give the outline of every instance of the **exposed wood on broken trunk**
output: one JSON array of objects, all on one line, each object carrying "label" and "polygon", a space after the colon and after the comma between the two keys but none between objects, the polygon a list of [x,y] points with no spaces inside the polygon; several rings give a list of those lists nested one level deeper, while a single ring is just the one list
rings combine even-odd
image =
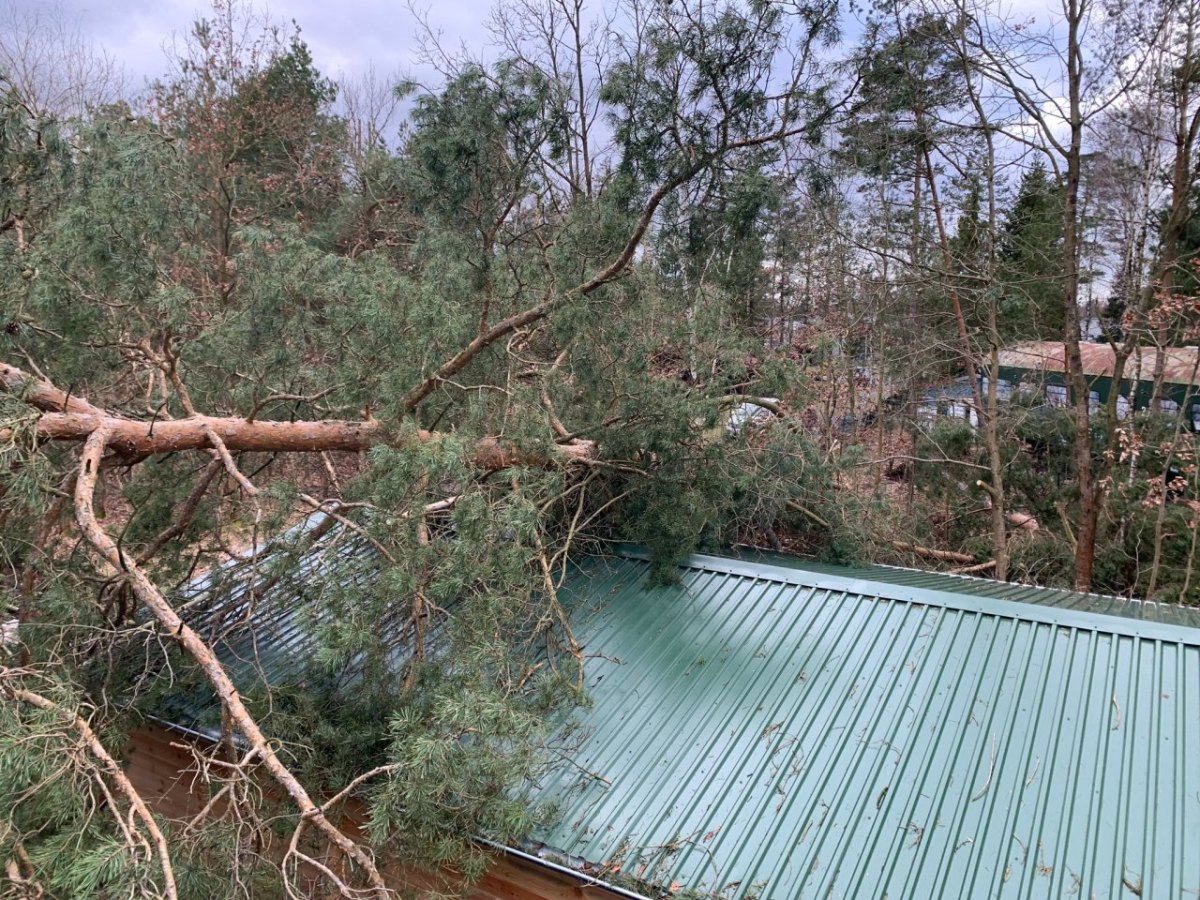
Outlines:
[{"label": "exposed wood on broken trunk", "polygon": [[957,563],[965,565],[971,565],[977,562],[976,558],[967,554],[924,547],[909,542],[893,541],[892,545],[895,549],[922,557],[940,561]]}]

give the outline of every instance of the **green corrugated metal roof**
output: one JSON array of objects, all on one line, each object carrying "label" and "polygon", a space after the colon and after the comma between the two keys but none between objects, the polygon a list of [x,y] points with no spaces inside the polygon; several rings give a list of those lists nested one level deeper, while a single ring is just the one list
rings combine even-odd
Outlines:
[{"label": "green corrugated metal roof", "polygon": [[[993,598],[1052,607],[1200,628],[1200,608],[1113,596],[1034,586],[1013,582],[1002,582],[992,579],[879,565],[844,566],[824,564],[775,553],[748,550],[739,554],[738,558],[749,562],[796,569],[838,577],[860,579],[895,587],[907,587],[944,593]],[[644,556],[635,550],[631,556]]]},{"label": "green corrugated metal roof", "polygon": [[[330,673],[313,667],[314,658],[321,645],[319,630],[337,618],[336,598],[374,582],[378,571],[374,549],[357,535],[340,528],[324,533],[299,553],[285,549],[305,531],[315,530],[325,519],[315,515],[254,560],[221,566],[191,582],[178,596],[180,613],[209,644],[242,693],[256,698],[263,688],[287,685],[302,688],[315,676],[328,689]],[[220,736],[221,716],[214,692],[205,682],[189,690],[175,693],[159,705],[158,716],[172,723],[214,738]],[[358,677],[355,665],[349,665],[338,673],[338,683],[350,684]],[[395,627],[402,629],[409,606],[397,604]],[[407,657],[406,647],[398,647],[395,662],[398,670]]]},{"label": "green corrugated metal roof", "polygon": [[673,882],[731,897],[1177,897],[1200,886],[1200,631],[1175,625],[880,580],[824,567],[695,557],[676,586],[645,589],[648,566],[638,559],[588,563],[570,584],[579,638],[594,655],[587,678],[593,706],[578,713],[574,758],[539,790],[563,804],[561,823],[538,838],[568,855],[665,885]]},{"label": "green corrugated metal roof", "polygon": [[[691,558],[676,585],[646,588],[649,564],[635,556],[581,561],[562,592],[588,659],[589,707],[577,711],[559,735],[570,759],[534,789],[561,806],[560,823],[536,836],[552,855],[594,872],[622,871],[653,885],[681,884],[728,898],[859,897],[1179,897],[1200,888],[1200,632],[1195,611],[884,567],[841,568],[763,555]],[[226,599],[214,605],[197,601],[210,585],[198,585],[192,597],[203,630],[221,635],[216,651],[240,678],[277,683],[294,676],[314,649],[311,611],[326,581],[348,587],[372,576],[370,548],[332,535],[284,577],[265,564],[255,579],[268,590],[222,589]]]}]

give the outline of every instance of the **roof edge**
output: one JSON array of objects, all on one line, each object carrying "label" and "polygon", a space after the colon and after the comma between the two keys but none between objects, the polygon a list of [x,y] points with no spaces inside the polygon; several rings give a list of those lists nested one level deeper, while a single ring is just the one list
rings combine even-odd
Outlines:
[{"label": "roof edge", "polygon": [[[1023,601],[957,593],[933,588],[921,588],[830,573],[807,568],[803,559],[790,557],[788,566],[734,557],[693,554],[678,565],[683,568],[717,572],[802,586],[812,586],[817,578],[821,587],[851,594],[896,602],[931,605],[1004,618],[1032,621],[1080,630],[1101,632],[1144,639],[1165,641],[1200,647],[1200,628],[1135,618],[1093,610],[1085,611]],[[620,557],[649,561],[651,554],[642,547],[629,547],[618,551]],[[1080,598],[1093,597],[1104,599],[1101,595],[1078,594]]]},{"label": "roof edge", "polygon": [[[653,900],[650,897],[613,884],[570,866],[559,863],[540,854],[492,841],[486,838],[476,837],[475,842],[495,852],[510,856],[537,867],[569,877],[580,887],[597,888],[627,900]],[[561,854],[565,859],[567,854]]]}]

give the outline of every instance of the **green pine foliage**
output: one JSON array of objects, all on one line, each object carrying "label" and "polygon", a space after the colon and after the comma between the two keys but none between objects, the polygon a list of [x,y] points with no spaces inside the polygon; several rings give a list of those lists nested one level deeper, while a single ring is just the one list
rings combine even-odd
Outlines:
[{"label": "green pine foliage", "polygon": [[[595,196],[562,190],[557,172],[571,146],[572,85],[520,59],[465,65],[434,93],[408,90],[412,108],[399,151],[374,150],[357,183],[344,178],[345,127],[332,108],[337,87],[319,72],[298,32],[268,31],[231,52],[233,6],[221,4],[187,36],[176,77],[152,86],[144,116],[113,108],[69,125],[69,141],[10,102],[2,114],[3,210],[27,216],[27,247],[2,241],[5,360],[35,360],[46,377],[118,413],[149,421],[185,416],[184,400],[157,368],[153,354],[169,355],[197,410],[278,420],[372,417],[390,435],[347,475],[344,494],[362,533],[297,531],[273,542],[270,557],[222,567],[226,549],[287,530],[307,475],[270,454],[241,454],[237,464],[267,490],[251,504],[218,475],[150,568],[167,591],[207,574],[211,593],[179,602],[201,614],[248,579],[262,621],[287,613],[313,644],[307,658],[264,681],[270,658],[249,660],[233,673],[247,704],[312,790],[334,793],[364,770],[385,767],[358,790],[376,850],[399,862],[476,877],[486,860],[473,838],[519,841],[552,810],[530,808],[521,789],[557,757],[545,740],[582,693],[584,661],[555,592],[572,553],[618,538],[650,546],[663,577],[692,549],[726,545],[783,518],[820,545],[858,541],[854,529],[815,525],[787,505],[822,510],[837,497],[832,467],[800,429],[725,428],[740,395],[799,396],[803,383],[757,350],[767,219],[781,201],[773,148],[722,149],[770,128],[769,55],[789,38],[784,13],[769,5],[723,5],[692,21],[662,6],[639,56],[606,72],[602,98],[619,150],[603,164]],[[72,448],[31,444],[24,405],[4,395],[3,420],[11,432],[4,491],[7,561],[30,576],[12,586],[12,605],[32,611],[5,666],[56,667],[64,708],[101,705],[111,747],[141,715],[187,710],[197,727],[222,728],[220,711],[197,666],[161,641],[120,582],[100,579],[77,544],[47,557],[35,551],[41,521],[57,515]],[[134,858],[93,769],[57,762],[71,735],[6,699],[0,759],[0,857],[28,850],[36,879],[56,896],[134,896],[159,890],[153,860]],[[198,454],[136,460],[102,479],[98,507],[112,513],[122,548],[136,557],[173,526],[208,461]],[[283,887],[257,848],[268,835],[219,816],[209,827],[172,836],[178,881],[184,896],[281,895]],[[657,183],[670,177],[682,184],[621,278],[485,351],[414,409],[404,397],[446,359],[496,322],[580,285],[620,254]],[[533,460],[555,453],[549,410],[579,437],[596,441],[596,464],[580,474],[533,464],[480,473],[474,450],[486,438]],[[269,832],[284,841],[297,820],[285,803],[256,791]],[[312,552],[335,561],[349,539],[362,553],[297,580],[292,571]],[[254,628],[253,619],[224,619],[218,608],[209,636]],[[813,8],[804,30],[828,37],[829,9]],[[687,69],[685,88],[659,78],[679,62]],[[682,114],[684,133],[671,140],[662,128]],[[450,496],[454,502],[430,517],[423,508]],[[793,103],[820,110],[820,91]]]},{"label": "green pine foliage", "polygon": [[[654,580],[670,580],[689,553],[753,543],[844,562],[896,561],[896,537],[986,560],[992,551],[979,479],[990,463],[979,432],[964,421],[906,419],[904,402],[964,369],[950,293],[962,299],[968,342],[984,360],[995,342],[1062,338],[1063,185],[1036,163],[1009,184],[984,182],[980,130],[961,124],[970,69],[956,50],[957,24],[893,3],[876,4],[847,67],[825,67],[839,24],[834,3],[646,2],[636,22],[610,21],[605,64],[579,79],[532,52],[453,62],[442,84],[396,86],[405,121],[376,145],[354,150],[336,84],[321,72],[297,27],[240,30],[242,6],[222,0],[180,40],[174,72],[139,98],[66,121],[35,113],[0,72],[0,358],[147,429],[197,412],[261,422],[366,421],[381,437],[364,453],[236,452],[231,459],[260,491],[251,495],[204,451],[105,456],[95,498],[102,525],[211,642],[250,648],[228,667],[241,696],[290,769],[317,796],[330,796],[373,769],[335,814],[359,814],[377,856],[443,874],[450,894],[481,873],[487,859],[475,838],[520,842],[555,810],[529,806],[524,788],[569,750],[548,741],[586,695],[587,650],[573,640],[569,591],[560,592],[574,558],[632,541],[651,551]],[[20,620],[19,640],[0,644],[0,858],[50,897],[154,897],[165,885],[112,785],[65,716],[81,711],[119,759],[131,730],[163,714],[222,735],[218,763],[245,751],[201,670],[139,606],[124,574],[99,559],[71,520],[79,443],[37,440],[37,416],[19,396],[0,391],[0,607]],[[1096,589],[1194,600],[1196,440],[1180,425],[1142,416],[1125,423],[1099,538]],[[1012,532],[1010,576],[1067,586],[1073,577],[1073,416],[1022,394],[999,413],[1007,508],[1036,518],[1040,530]],[[181,897],[287,897],[276,851],[301,820],[258,768],[237,793],[237,815],[215,812],[197,829],[165,822]],[[61,715],[19,701],[21,685],[52,698]],[[588,183],[581,178],[582,108],[591,127]],[[762,417],[733,426],[731,412],[758,400]],[[315,829],[305,826],[303,852],[324,853]],[[568,467],[561,454],[585,442],[587,458]],[[1092,418],[1098,456],[1109,421]],[[304,652],[287,658],[276,626]],[[943,258],[933,188],[950,250]]]},{"label": "green pine foliage", "polygon": [[1007,340],[1057,340],[1063,335],[1062,270],[1063,191],[1044,166],[1037,160],[1024,174],[1011,207],[1007,212],[999,234],[1000,277],[1002,294],[999,304],[998,331]]}]

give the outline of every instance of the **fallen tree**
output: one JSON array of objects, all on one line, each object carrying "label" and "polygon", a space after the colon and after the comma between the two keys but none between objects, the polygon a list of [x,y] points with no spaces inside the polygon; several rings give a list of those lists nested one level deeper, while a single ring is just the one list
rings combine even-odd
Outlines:
[{"label": "fallen tree", "polygon": [[[754,149],[817,130],[831,113],[829,97],[805,84],[833,7],[816,6],[790,29],[786,12],[732,6],[654,8],[642,41],[661,50],[627,62],[605,103],[621,126],[610,179],[586,194],[547,182],[557,161],[540,80],[466,68],[419,107],[394,186],[366,213],[365,250],[343,253],[344,211],[355,207],[336,146],[308,147],[326,132],[325,85],[298,47],[280,48],[271,65],[227,86],[232,108],[209,92],[224,70],[200,48],[148,117],[112,123],[59,162],[88,169],[63,189],[63,206],[29,221],[5,332],[12,340],[1,368],[6,515],[22,621],[57,626],[25,629],[34,664],[83,696],[94,659],[143,631],[159,653],[139,661],[149,682],[163,665],[215,691],[225,763],[251,752],[259,763],[231,804],[293,829],[287,859],[264,861],[284,895],[297,896],[301,868],[317,872],[343,897],[396,895],[369,845],[325,815],[330,802],[374,773],[387,773],[372,790],[398,793],[371,839],[386,841],[388,857],[461,868],[472,834],[515,835],[523,818],[496,785],[524,779],[536,722],[582,680],[559,672],[583,659],[554,596],[576,541],[614,533],[608,518],[650,521],[646,507],[691,520],[672,540],[685,545],[710,525],[722,493],[712,485],[718,444],[697,430],[695,410],[754,383],[722,375],[697,388],[654,381],[642,371],[647,346],[676,341],[674,296],[609,286],[633,273],[669,199],[720,190],[735,170],[764,165]],[[344,631],[330,642],[330,656],[385,659],[404,640],[417,648],[403,673],[374,671],[377,701],[344,742],[348,770],[329,777],[312,731],[344,720],[325,710],[295,734],[226,669],[214,650],[220,635],[193,621],[172,590],[236,555],[225,532],[255,529],[248,564],[255,567],[264,506],[285,522],[296,504],[324,513],[378,549],[377,581],[324,601]],[[328,458],[330,499],[318,499],[313,466],[276,464],[279,492],[261,490],[244,454],[323,454],[374,451],[345,495]],[[424,636],[474,602],[458,645]],[[786,48],[794,64],[788,84],[771,86],[774,53]],[[238,832],[222,848],[264,862],[254,839]],[[422,751],[472,763],[404,769]],[[155,404],[125,408],[131,384],[146,384]],[[472,159],[448,173],[440,163],[450,145]],[[286,396],[298,420],[259,411]],[[239,406],[223,399],[231,384],[257,399]],[[8,697],[38,697],[14,674]],[[328,154],[271,155],[275,147],[322,149]],[[60,387],[81,374],[88,386],[81,396]],[[371,219],[391,208],[401,217],[394,225]],[[158,882],[174,878],[169,847]],[[643,467],[670,468],[654,486]]]},{"label": "fallen tree", "polygon": [[[445,436],[419,428],[390,433],[376,420],[264,421],[241,417],[190,416],[186,418],[138,420],[111,413],[8,364],[0,363],[0,386],[41,413],[32,422],[32,430],[38,441],[82,442],[101,428],[107,433],[106,447],[122,456],[137,457],[191,450],[218,449],[214,434],[229,452],[293,452],[364,451],[381,444],[398,447],[435,441]],[[595,442],[581,439],[530,450],[488,436],[474,445],[473,463],[482,470],[494,470],[515,465],[543,465],[587,460],[595,455]],[[14,428],[0,429],[0,440],[12,440]]]}]

